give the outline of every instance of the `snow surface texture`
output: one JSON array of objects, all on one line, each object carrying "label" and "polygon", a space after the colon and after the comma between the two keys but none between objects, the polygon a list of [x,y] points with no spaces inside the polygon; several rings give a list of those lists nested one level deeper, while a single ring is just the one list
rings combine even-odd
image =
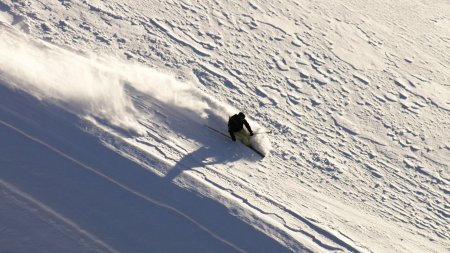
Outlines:
[{"label": "snow surface texture", "polygon": [[[450,248],[449,220],[450,168],[450,4],[446,1],[315,1],[311,2],[285,1],[71,1],[61,0],[11,1],[0,1],[0,132],[1,136],[0,177],[1,210],[0,251],[148,252],[154,250],[158,252],[283,252],[447,252]],[[270,130],[273,150],[262,160],[251,151],[205,128],[206,124],[225,132],[227,117],[240,110],[245,111],[255,132]],[[267,141],[267,135],[255,135]]]}]

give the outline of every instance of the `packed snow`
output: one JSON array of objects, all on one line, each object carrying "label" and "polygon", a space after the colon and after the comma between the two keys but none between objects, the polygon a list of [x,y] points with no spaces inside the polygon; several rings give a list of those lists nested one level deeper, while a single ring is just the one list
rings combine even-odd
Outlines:
[{"label": "packed snow", "polygon": [[[0,252],[449,252],[450,245],[450,3],[445,0],[356,1],[350,0],[301,2],[297,1],[155,1],[103,0],[87,1],[65,0],[2,0],[0,4]],[[227,122],[230,115],[243,111],[253,129],[252,146],[263,153],[264,157],[227,137]]]}]

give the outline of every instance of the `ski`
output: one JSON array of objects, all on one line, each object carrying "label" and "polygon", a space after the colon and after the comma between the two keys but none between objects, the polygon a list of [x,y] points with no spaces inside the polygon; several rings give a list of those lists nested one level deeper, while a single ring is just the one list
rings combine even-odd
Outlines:
[{"label": "ski", "polygon": [[261,153],[260,151],[256,149],[251,146],[246,146],[249,148],[259,155],[263,158],[265,157],[265,154]]},{"label": "ski", "polygon": [[[231,139],[231,137],[229,135],[222,132],[218,130],[207,125],[205,125],[206,127],[215,132],[227,138],[227,139]],[[266,156],[258,150],[251,146],[243,145],[249,148],[259,155],[263,158]],[[259,134],[261,134],[260,132]]]}]

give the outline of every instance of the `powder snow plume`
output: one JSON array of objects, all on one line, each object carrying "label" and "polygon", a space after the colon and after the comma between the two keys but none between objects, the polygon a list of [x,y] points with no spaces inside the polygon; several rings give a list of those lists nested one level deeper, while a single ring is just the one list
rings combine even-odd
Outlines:
[{"label": "powder snow plume", "polygon": [[29,93],[41,99],[57,103],[76,114],[82,116],[91,116],[109,121],[113,125],[139,133],[143,130],[137,120],[144,115],[136,109],[126,91],[126,85],[130,86],[136,90],[147,94],[167,104],[186,109],[200,119],[208,117],[208,113],[215,108],[227,107],[216,103],[206,94],[189,83],[180,82],[172,76],[139,64],[125,62],[112,57],[102,57],[94,55],[80,55],[45,42],[31,39],[10,29],[1,29],[0,34],[0,68],[1,78],[11,86]]},{"label": "powder snow plume", "polygon": [[[211,118],[217,124],[226,126],[227,117],[239,111],[231,106],[219,102],[190,83],[177,80],[174,76],[140,64],[127,62],[111,57],[91,54],[85,55],[78,54],[43,41],[34,40],[12,29],[7,28],[0,30],[0,77],[4,82],[12,87],[26,92],[41,99],[55,103],[80,116],[100,119],[135,134],[145,134],[145,128],[139,123],[139,119],[145,117],[145,112],[138,111],[127,91],[128,87],[164,103],[167,107],[179,110],[188,118],[205,123]],[[270,141],[255,137],[255,146],[261,146],[260,150],[267,154],[270,149]],[[254,128],[260,128],[255,122]]]}]

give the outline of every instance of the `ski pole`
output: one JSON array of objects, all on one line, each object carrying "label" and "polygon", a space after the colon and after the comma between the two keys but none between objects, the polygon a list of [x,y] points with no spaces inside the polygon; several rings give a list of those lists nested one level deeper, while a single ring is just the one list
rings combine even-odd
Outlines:
[{"label": "ski pole", "polygon": [[253,135],[262,134],[268,133],[272,133],[272,131],[267,131],[265,132],[253,133]]}]

